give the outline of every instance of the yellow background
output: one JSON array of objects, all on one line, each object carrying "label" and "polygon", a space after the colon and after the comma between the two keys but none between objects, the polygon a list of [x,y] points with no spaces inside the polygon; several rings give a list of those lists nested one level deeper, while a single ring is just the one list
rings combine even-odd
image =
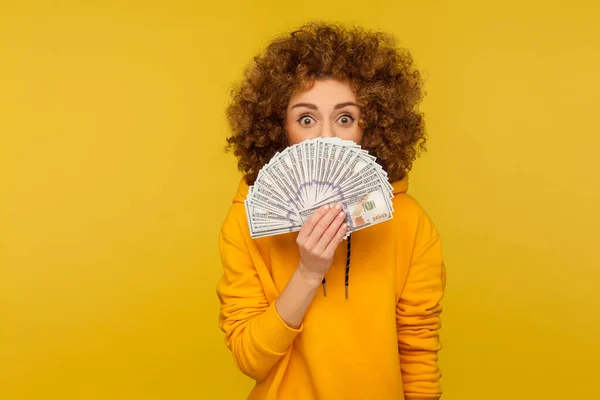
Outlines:
[{"label": "yellow background", "polygon": [[445,2],[441,1],[222,1],[218,2],[164,1],[0,2],[0,399],[243,399],[253,384],[236,370],[217,325],[218,304],[214,288],[220,274],[216,235],[239,180],[233,157],[222,152],[227,129],[223,114],[230,85],[241,77],[242,68],[274,35],[312,19],[354,22],[393,33],[412,51],[427,79],[427,97],[424,105],[430,138],[429,151],[415,164],[410,190],[430,213],[442,234],[448,271],[441,360],[446,400],[543,399],[598,399],[600,316],[599,205],[600,199],[599,49],[598,6],[576,1]]}]

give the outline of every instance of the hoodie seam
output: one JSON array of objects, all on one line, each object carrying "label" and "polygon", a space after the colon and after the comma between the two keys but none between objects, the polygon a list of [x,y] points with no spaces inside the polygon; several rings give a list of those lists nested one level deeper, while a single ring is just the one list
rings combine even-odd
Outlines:
[{"label": "hoodie seam", "polygon": [[[407,281],[413,267],[414,260],[418,259],[429,246],[431,243],[440,238],[439,232],[435,232],[437,233],[431,238],[422,246],[417,250],[414,245],[412,250],[409,264],[406,273],[404,281],[399,291],[399,296],[402,296],[406,287]],[[424,217],[424,213],[420,216],[419,220]],[[416,232],[414,236],[418,236],[418,232]]]},{"label": "hoodie seam", "polygon": [[242,245],[239,243],[229,235],[222,229],[221,230],[221,234],[227,238],[235,247],[246,254],[249,254],[247,249]]},{"label": "hoodie seam", "polygon": [[438,232],[437,234],[425,243],[421,248],[418,253],[414,254],[413,252],[413,257],[411,257],[411,268],[412,266],[413,260],[419,258],[422,254],[430,245],[430,244],[436,240],[437,240],[441,237],[440,236]]}]

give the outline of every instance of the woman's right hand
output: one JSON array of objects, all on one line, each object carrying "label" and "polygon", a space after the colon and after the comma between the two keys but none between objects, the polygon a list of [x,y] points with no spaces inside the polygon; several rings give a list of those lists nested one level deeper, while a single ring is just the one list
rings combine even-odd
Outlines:
[{"label": "woman's right hand", "polygon": [[340,243],[349,226],[345,223],[346,216],[339,203],[337,204],[324,206],[312,214],[302,227],[299,233],[296,241],[299,249],[300,257],[300,262],[298,269],[312,284],[319,285],[329,269],[332,263],[336,248]]}]

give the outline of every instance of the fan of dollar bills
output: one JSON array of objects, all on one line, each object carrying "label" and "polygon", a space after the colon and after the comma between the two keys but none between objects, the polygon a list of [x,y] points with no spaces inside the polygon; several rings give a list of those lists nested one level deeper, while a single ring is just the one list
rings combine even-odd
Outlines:
[{"label": "fan of dollar bills", "polygon": [[255,238],[298,231],[311,214],[325,204],[340,202],[347,215],[348,231],[346,235],[363,228],[391,219],[394,210],[392,204],[392,188],[388,181],[386,172],[375,162],[375,158],[355,143],[337,138],[317,138],[291,146],[276,155],[260,170],[254,185],[250,186],[245,205],[251,236]]}]

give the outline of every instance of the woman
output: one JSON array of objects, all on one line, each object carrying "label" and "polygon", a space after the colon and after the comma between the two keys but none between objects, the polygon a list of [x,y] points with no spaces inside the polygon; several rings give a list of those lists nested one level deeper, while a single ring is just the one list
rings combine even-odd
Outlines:
[{"label": "woman", "polygon": [[[220,249],[224,272],[217,289],[221,304],[220,327],[225,333],[226,343],[241,371],[257,381],[249,399],[408,399],[439,399],[441,393],[437,354],[439,350],[440,304],[445,285],[445,272],[438,233],[423,209],[407,192],[409,169],[425,142],[424,122],[418,106],[422,98],[422,81],[408,51],[396,47],[390,35],[326,24],[311,23],[272,42],[248,69],[242,83],[235,90],[227,113],[233,134],[227,140],[238,159],[239,169],[245,174],[220,232]],[[310,217],[299,232],[254,239],[250,236],[243,202],[261,167],[284,147],[317,137],[335,137],[356,142],[369,151],[386,170],[393,187],[394,219],[353,233],[347,241],[342,240],[348,228],[339,204],[326,205]],[[326,276],[327,291],[318,291]]]}]

